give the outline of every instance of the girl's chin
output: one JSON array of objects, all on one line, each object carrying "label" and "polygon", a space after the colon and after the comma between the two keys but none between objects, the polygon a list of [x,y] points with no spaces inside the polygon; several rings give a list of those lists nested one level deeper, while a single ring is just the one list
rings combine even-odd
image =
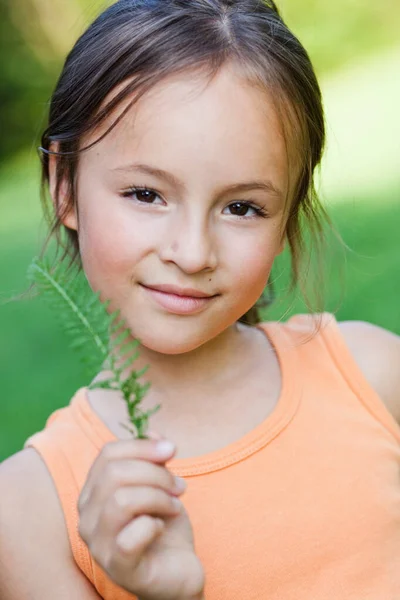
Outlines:
[{"label": "girl's chin", "polygon": [[198,325],[190,327],[186,327],[175,323],[170,326],[152,321],[151,325],[146,325],[143,320],[139,327],[131,328],[132,333],[135,338],[139,339],[142,347],[157,353],[171,355],[176,355],[191,352],[215,338],[219,332],[206,332],[204,326]]},{"label": "girl's chin", "polygon": [[168,355],[177,355],[192,352],[210,340],[202,338],[201,339],[197,338],[195,339],[191,336],[187,336],[180,339],[176,336],[165,338],[159,336],[156,338],[149,338],[147,335],[141,341],[141,345],[145,348],[153,352]]}]

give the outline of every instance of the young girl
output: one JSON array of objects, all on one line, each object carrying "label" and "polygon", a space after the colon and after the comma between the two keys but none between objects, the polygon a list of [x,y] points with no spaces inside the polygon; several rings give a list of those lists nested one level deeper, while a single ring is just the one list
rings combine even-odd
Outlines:
[{"label": "young girl", "polygon": [[134,337],[142,340],[135,370],[150,364],[147,376],[152,385],[142,405],[146,410],[160,403],[163,408],[152,417],[150,439],[134,440],[122,425],[130,424],[124,400],[113,392],[80,388],[67,406],[52,413],[44,429],[28,439],[22,451],[3,462],[0,471],[0,584],[2,600],[104,599],[177,600],[394,600],[400,598],[400,342],[396,335],[363,322],[336,323],[333,314],[299,315],[284,322],[259,322],[256,305],[268,283],[274,260],[288,243],[297,280],[304,219],[318,232],[321,211],[313,187],[313,173],[321,158],[324,141],[324,123],[320,91],[307,53],[284,23],[271,0],[120,0],[104,12],[85,32],[68,57],[51,102],[49,125],[42,139],[43,174],[56,210],[52,233],[67,232],[67,254],[82,266],[92,288],[112,301],[111,309],[120,308]]}]

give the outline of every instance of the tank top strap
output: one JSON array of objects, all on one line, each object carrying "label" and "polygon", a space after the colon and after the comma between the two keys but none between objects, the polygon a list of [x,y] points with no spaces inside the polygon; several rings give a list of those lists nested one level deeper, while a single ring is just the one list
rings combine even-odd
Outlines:
[{"label": "tank top strap", "polygon": [[372,415],[376,419],[400,442],[400,426],[388,409],[383,401],[373,387],[369,383],[350,350],[340,329],[340,327],[334,315],[330,313],[323,313],[324,326],[321,327],[320,336],[338,371],[348,386],[354,394],[364,406]]},{"label": "tank top strap", "polygon": [[328,312],[314,315],[306,314],[299,314],[291,316],[286,322],[280,321],[268,321],[258,323],[257,327],[265,331],[272,345],[275,348],[283,368],[282,361],[289,361],[292,376],[300,379],[303,371],[305,370],[300,368],[300,362],[308,362],[307,368],[317,360],[326,362],[331,360],[331,356],[321,335],[321,331],[329,326],[329,321],[331,316]]},{"label": "tank top strap", "polygon": [[[79,518],[77,502],[88,472],[97,454],[97,449],[85,440],[80,429],[71,417],[70,407],[64,407],[53,412],[48,419],[45,428],[31,436],[24,443],[24,449],[30,447],[36,450],[45,464],[52,478],[62,509],[72,552],[76,563],[90,581],[93,581],[93,565],[88,548],[79,534],[78,528]],[[77,397],[78,391],[72,401]]]}]

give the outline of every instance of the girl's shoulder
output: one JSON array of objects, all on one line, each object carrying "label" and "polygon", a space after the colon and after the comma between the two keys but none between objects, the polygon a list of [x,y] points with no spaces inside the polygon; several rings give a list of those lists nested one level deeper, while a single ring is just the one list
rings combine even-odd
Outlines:
[{"label": "girl's shoulder", "polygon": [[2,592],[2,600],[14,600],[30,597],[45,600],[78,597],[84,600],[94,600],[100,597],[73,560],[66,527],[60,503],[50,475],[39,454],[32,448],[26,448],[3,461],[0,465],[0,527],[2,534],[2,542],[0,546],[0,579],[3,583]]},{"label": "girl's shoulder", "polygon": [[348,348],[359,368],[370,385],[380,397],[393,417],[400,423],[400,336],[381,327],[368,322],[358,321],[344,321],[337,324]]}]

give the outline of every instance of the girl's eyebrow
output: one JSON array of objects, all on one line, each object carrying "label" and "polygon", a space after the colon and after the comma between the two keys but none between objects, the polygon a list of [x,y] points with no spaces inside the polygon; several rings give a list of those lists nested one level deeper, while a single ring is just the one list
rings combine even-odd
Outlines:
[{"label": "girl's eyebrow", "polygon": [[[154,176],[164,180],[171,185],[184,192],[186,191],[186,185],[170,172],[148,165],[139,163],[134,163],[128,165],[112,169],[112,171],[123,172],[130,172],[135,171]],[[280,190],[269,180],[256,180],[254,181],[232,184],[220,189],[218,193],[223,193],[239,191],[247,191],[259,189],[267,192],[282,200],[284,196],[281,190]]]}]

